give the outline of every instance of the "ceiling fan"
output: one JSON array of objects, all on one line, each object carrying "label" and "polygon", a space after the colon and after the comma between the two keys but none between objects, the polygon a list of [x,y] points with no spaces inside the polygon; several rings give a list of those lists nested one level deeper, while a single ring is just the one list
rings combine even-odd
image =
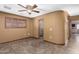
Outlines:
[{"label": "ceiling fan", "polygon": [[33,6],[29,5],[24,6],[20,4],[17,4],[20,6],[26,9],[24,10],[17,10],[20,12],[27,11],[29,15],[30,14],[33,12],[38,13],[40,13],[40,11],[34,10],[34,9],[38,7],[35,3]]}]

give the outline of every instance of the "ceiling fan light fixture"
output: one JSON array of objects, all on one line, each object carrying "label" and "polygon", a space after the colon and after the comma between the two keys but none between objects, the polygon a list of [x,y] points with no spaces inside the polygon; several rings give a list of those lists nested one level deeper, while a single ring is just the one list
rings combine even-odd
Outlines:
[{"label": "ceiling fan light fixture", "polygon": [[[27,11],[30,15],[32,12],[39,13],[39,11],[35,10],[34,9],[38,7],[36,4],[28,5],[24,6],[20,4],[17,4],[20,6],[26,9],[27,10],[20,10],[23,11]],[[32,7],[32,5],[33,5],[33,6]]]},{"label": "ceiling fan light fixture", "polygon": [[31,10],[26,10],[30,13],[31,13]]}]

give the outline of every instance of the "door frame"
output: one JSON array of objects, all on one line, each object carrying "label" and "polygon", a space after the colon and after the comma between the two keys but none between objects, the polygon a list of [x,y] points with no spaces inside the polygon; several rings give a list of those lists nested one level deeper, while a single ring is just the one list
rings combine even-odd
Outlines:
[{"label": "door frame", "polygon": [[43,23],[43,39],[44,37],[44,18],[40,18],[38,22],[38,36],[40,39],[40,22],[42,19]]}]

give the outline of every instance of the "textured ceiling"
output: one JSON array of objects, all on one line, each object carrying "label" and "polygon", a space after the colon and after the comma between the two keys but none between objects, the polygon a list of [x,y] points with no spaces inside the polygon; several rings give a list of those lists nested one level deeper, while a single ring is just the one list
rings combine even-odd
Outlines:
[{"label": "textured ceiling", "polygon": [[[0,4],[0,11],[6,12],[19,15],[29,17],[34,17],[48,13],[58,10],[64,10],[68,11],[68,12],[71,16],[75,15],[79,15],[79,4],[36,4],[39,6],[35,9],[38,10],[40,11],[40,13],[34,13],[33,11],[31,15],[29,15],[26,11],[22,12],[18,12],[18,10],[24,10],[26,8],[23,8],[20,6],[16,4]],[[24,6],[26,5],[28,4],[24,4]],[[23,5],[23,4],[22,3],[22,5]],[[42,10],[41,11],[41,9],[42,9]]]}]

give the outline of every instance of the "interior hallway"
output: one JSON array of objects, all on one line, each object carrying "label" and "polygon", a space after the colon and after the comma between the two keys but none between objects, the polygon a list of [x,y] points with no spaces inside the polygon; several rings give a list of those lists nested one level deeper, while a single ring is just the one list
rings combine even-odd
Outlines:
[{"label": "interior hallway", "polygon": [[51,44],[53,43],[46,42],[41,39],[33,39],[35,38],[23,39],[14,41],[6,43],[4,43],[0,44],[0,53],[4,54],[5,53],[9,53],[10,54],[11,53],[16,54],[21,53],[19,54],[23,53],[21,54],[28,54],[26,53],[32,54],[36,54],[34,53],[39,54],[40,53],[41,54],[45,53],[48,54],[52,53],[59,54],[57,53],[63,54],[68,53],[66,54],[73,53],[79,53],[79,35],[74,36],[76,37],[73,36],[69,41],[68,46],[61,45]]},{"label": "interior hallway", "polygon": [[67,51],[70,53],[79,53],[79,34],[72,34],[71,40],[70,38],[67,48]]}]

